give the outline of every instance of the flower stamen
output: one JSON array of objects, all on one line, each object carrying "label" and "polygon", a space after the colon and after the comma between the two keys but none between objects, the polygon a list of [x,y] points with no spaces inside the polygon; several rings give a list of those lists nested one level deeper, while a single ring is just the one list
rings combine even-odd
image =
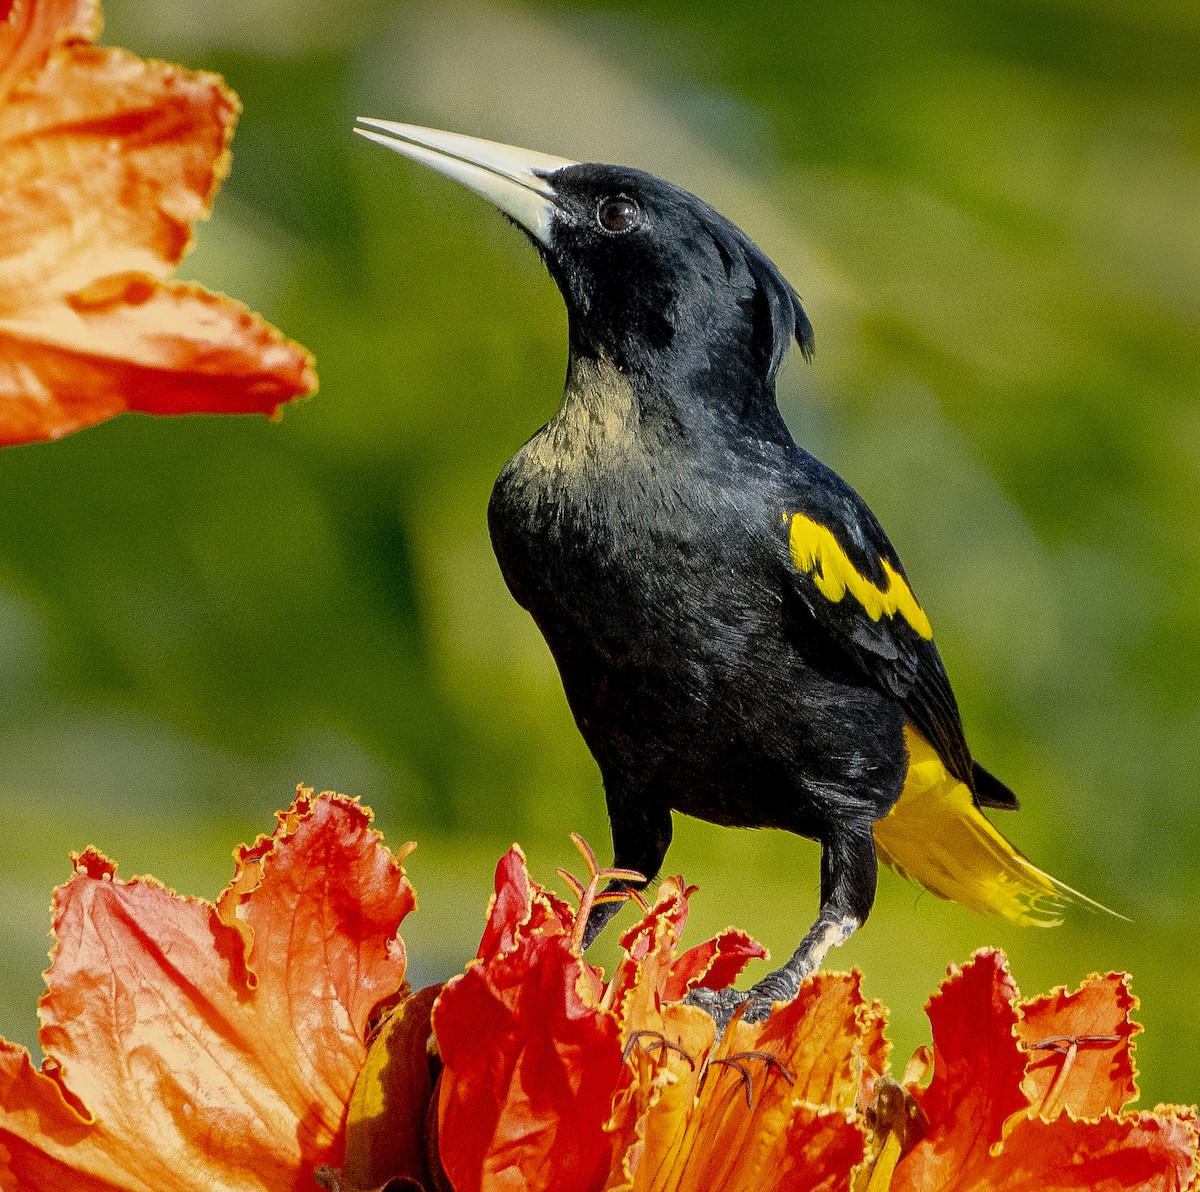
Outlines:
[{"label": "flower stamen", "polygon": [[557,872],[568,885],[577,898],[579,904],[571,940],[573,950],[578,954],[582,953],[583,937],[594,905],[634,898],[643,909],[648,909],[644,899],[634,889],[599,891],[601,883],[614,881],[633,882],[643,886],[647,879],[639,872],[622,868],[600,868],[593,850],[586,840],[577,833],[571,833],[570,838],[583,857],[590,878],[586,886],[564,869],[558,867]]},{"label": "flower stamen", "polygon": [[1074,1064],[1080,1046],[1095,1046],[1121,1043],[1121,1035],[1061,1035],[1050,1037],[1027,1045],[1029,1050],[1050,1050],[1062,1056],[1063,1060],[1058,1072],[1042,1100],[1039,1111],[1045,1117],[1057,1116],[1059,1098]]}]

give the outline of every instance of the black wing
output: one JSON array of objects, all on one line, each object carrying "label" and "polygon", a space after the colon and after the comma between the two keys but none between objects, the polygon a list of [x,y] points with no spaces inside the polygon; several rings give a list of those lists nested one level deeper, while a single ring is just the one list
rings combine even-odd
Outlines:
[{"label": "black wing", "polygon": [[955,777],[966,783],[983,805],[1016,808],[1017,799],[1005,785],[974,763],[965,740],[959,711],[926,615],[913,594],[899,558],[873,513],[853,489],[813,457],[797,449],[799,474],[793,506],[784,510],[783,530],[787,534],[794,590],[817,623],[880,690],[894,697]]}]

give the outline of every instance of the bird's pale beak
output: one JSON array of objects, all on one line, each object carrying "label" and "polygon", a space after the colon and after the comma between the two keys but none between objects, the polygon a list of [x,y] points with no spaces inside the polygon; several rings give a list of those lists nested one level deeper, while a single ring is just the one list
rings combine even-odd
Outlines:
[{"label": "bird's pale beak", "polygon": [[557,170],[576,164],[567,159],[468,136],[388,121],[359,117],[354,131],[458,181],[488,200],[545,245],[549,245],[551,218],[556,207],[554,190],[547,178]]}]

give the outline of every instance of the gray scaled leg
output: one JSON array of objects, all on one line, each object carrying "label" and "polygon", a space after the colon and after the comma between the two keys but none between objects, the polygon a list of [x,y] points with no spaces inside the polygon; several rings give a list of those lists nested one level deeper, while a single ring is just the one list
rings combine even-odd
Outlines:
[{"label": "gray scaled leg", "polygon": [[717,1022],[720,1036],[739,1006],[745,1005],[743,1021],[762,1022],[769,1016],[773,1002],[793,1000],[803,981],[816,972],[831,948],[842,944],[865,922],[873,904],[877,877],[877,864],[870,821],[850,827],[842,824],[823,846],[821,874],[821,907],[817,920],[786,963],[746,991],[693,989],[686,1001],[705,1009]]}]

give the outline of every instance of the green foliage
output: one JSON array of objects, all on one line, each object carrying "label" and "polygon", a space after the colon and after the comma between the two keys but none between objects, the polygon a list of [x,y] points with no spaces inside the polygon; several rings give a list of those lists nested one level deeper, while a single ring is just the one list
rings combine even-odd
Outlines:
[{"label": "green foliage", "polygon": [[[494,858],[516,837],[541,877],[575,861],[566,833],[581,830],[607,853],[602,794],[536,630],[502,589],[483,520],[490,483],[504,460],[554,409],[566,355],[559,297],[524,239],[473,196],[352,136],[357,113],[451,128],[582,159],[627,160],[689,186],[741,223],[798,285],[817,330],[817,364],[790,363],[782,397],[793,431],[858,486],[887,525],[937,631],[976,753],[1023,796],[1024,810],[1004,826],[1040,864],[1135,920],[1076,917],[1053,933],[997,927],[885,877],[873,922],[836,959],[864,967],[868,992],[890,1001],[901,1053],[924,1037],[919,1001],[948,962],[987,942],[1008,948],[1021,987],[1035,990],[1111,967],[1132,970],[1149,1033],[1139,1045],[1147,1101],[1200,1098],[1195,924],[1200,904],[1200,666],[1200,405],[1200,15],[1188,2],[823,0],[747,10],[731,4],[403,8],[362,0],[334,12],[312,0],[109,0],[105,41],[225,74],[245,103],[231,174],[184,273],[245,299],[316,353],[323,389],[281,420],[126,417],[62,441],[0,454],[0,809],[4,816],[0,1031],[31,1043],[47,890],[67,873],[65,851],[95,841],[132,873],[151,869],[186,891],[214,895],[228,876],[227,847],[265,828],[297,781],[361,794],[392,841],[422,840],[410,864],[423,906],[408,935],[417,981],[444,976],[474,952]],[[807,843],[680,822],[669,865],[705,888],[693,905],[703,931],[738,922],[785,956],[816,907],[817,853]]]}]

